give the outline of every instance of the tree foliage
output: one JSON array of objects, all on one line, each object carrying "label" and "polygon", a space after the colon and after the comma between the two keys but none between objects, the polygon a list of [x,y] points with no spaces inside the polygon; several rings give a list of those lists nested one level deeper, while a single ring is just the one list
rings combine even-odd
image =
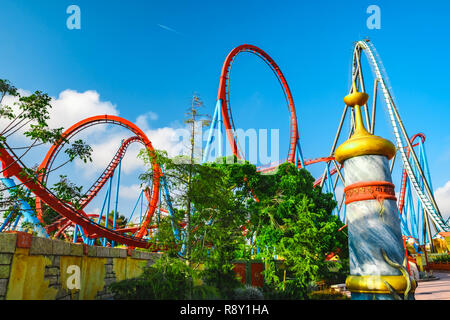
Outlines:
[{"label": "tree foliage", "polygon": [[[335,265],[325,260],[326,255],[332,252],[338,253],[345,266],[347,255],[347,240],[345,234],[337,231],[342,225],[338,218],[331,213],[336,204],[331,195],[322,193],[319,188],[313,188],[314,179],[305,169],[299,170],[290,164],[282,164],[274,175],[263,175],[256,171],[256,167],[246,162],[235,160],[234,165],[228,160],[192,165],[193,178],[191,188],[183,191],[182,196],[190,199],[194,209],[191,216],[192,232],[189,241],[191,248],[191,262],[194,267],[200,265],[204,266],[202,276],[207,284],[215,287],[226,297],[230,297],[233,291],[239,284],[235,282],[232,262],[236,259],[263,259],[266,265],[265,280],[272,289],[283,293],[284,297],[299,298],[306,298],[311,283],[331,276],[330,267]],[[166,168],[166,177],[175,188],[189,164],[181,163],[168,158],[163,152],[158,152],[158,156]],[[275,256],[283,261],[282,266],[287,272],[287,281],[280,267],[280,263],[275,261]],[[169,241],[175,241],[167,224],[166,235]],[[181,248],[187,237],[183,237],[177,247]]]},{"label": "tree foliage", "polygon": [[[330,262],[325,260],[326,255],[332,252],[340,254],[340,258],[345,261],[348,252],[346,234],[337,231],[343,225],[337,217],[331,214],[336,204],[331,195],[322,193],[320,188],[313,188],[314,179],[309,172],[304,169],[299,170],[291,164],[287,163],[280,166],[274,175],[259,176],[259,183],[254,184],[258,179],[248,181],[259,200],[253,206],[249,228],[255,235],[253,244],[259,248],[259,257],[266,261],[265,279],[267,283],[272,284],[279,290],[288,287],[293,288],[293,296],[305,299],[310,283],[320,280],[329,275]],[[283,260],[283,266],[288,272],[289,280],[284,282],[284,273],[278,272],[278,268],[274,260],[275,255]]]},{"label": "tree foliage", "polygon": [[[62,134],[64,128],[51,128],[48,123],[50,116],[51,103],[52,99],[48,94],[38,90],[27,96],[22,96],[18,89],[11,84],[8,80],[0,79],[0,118],[8,121],[4,128],[0,128],[0,148],[7,148],[10,152],[13,150],[7,143],[7,138],[19,132],[32,141],[29,146],[15,147],[14,149],[25,151],[16,158],[20,159],[34,147],[44,144],[48,144],[61,143],[68,146],[64,152],[68,156],[68,160],[58,167],[51,170],[55,170],[78,158],[85,162],[91,161],[92,148],[82,140],[77,140],[71,144]],[[17,203],[22,200],[26,201],[34,211],[35,201],[33,194],[28,191],[22,184],[18,184],[13,190],[9,189],[2,189],[0,192],[0,198],[2,201],[2,209],[4,216],[13,219],[19,212]],[[63,201],[70,202],[76,206],[81,198],[81,188],[67,181],[65,176],[51,188]],[[42,175],[51,173],[43,170],[38,170],[36,165],[35,168],[24,167],[20,174],[27,179],[39,183],[45,184],[45,182],[40,182]],[[55,212],[49,212],[43,222],[47,222],[58,216]],[[6,96],[14,97],[12,105],[5,105],[3,102]],[[9,191],[6,197],[3,191]]]}]

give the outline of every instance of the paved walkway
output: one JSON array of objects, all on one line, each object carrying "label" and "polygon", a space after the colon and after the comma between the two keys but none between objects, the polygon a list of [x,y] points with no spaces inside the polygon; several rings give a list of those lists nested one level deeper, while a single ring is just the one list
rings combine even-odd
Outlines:
[{"label": "paved walkway", "polygon": [[433,275],[440,278],[439,280],[425,281],[419,282],[415,294],[415,300],[450,300],[450,273],[438,272],[434,271]]}]

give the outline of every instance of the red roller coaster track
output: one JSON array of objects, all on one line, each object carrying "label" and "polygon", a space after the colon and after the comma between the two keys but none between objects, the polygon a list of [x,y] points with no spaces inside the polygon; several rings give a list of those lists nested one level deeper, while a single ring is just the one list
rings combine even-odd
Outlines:
[{"label": "red roller coaster track", "polygon": [[[89,189],[84,195],[79,206],[78,211],[86,216],[83,209],[88,205],[90,201],[94,198],[104,185],[113,174],[120,161],[123,157],[129,145],[134,142],[142,142],[139,137],[133,136],[123,141],[119,149],[116,153],[113,158],[104,171],[96,181]],[[63,231],[68,227],[73,225],[73,223],[67,221],[67,218],[63,217],[46,226],[47,232],[51,232],[57,229],[60,230],[54,235],[55,239]],[[42,209],[38,209],[37,215],[42,223]],[[43,180],[49,177],[46,176],[41,177],[41,181],[45,181]],[[49,162],[52,163],[57,153],[54,154],[52,161]],[[90,218],[94,217],[94,215],[88,215]],[[46,167],[49,169],[49,166]],[[149,203],[151,202],[149,199]]]},{"label": "red roller coaster track", "polygon": [[36,195],[36,209],[38,217],[42,223],[42,202],[46,203],[51,208],[70,221],[69,223],[77,224],[84,229],[87,235],[94,235],[133,247],[148,247],[149,243],[141,239],[146,233],[158,202],[160,182],[161,170],[154,156],[154,149],[150,141],[143,131],[131,122],[118,116],[104,115],[99,115],[85,119],[73,125],[63,133],[63,138],[68,140],[79,132],[88,127],[99,124],[110,124],[122,126],[131,131],[136,136],[126,140],[102,175],[93,185],[88,192],[87,201],[84,206],[96,195],[101,188],[112,175],[116,166],[122,157],[127,147],[130,143],[138,141],[144,144],[150,155],[153,159],[152,166],[154,173],[153,187],[148,211],[140,227],[136,232],[135,236],[131,237],[109,229],[94,222],[85,214],[83,210],[75,210],[71,205],[60,200],[48,189],[44,185],[48,177],[45,173],[48,172],[56,156],[60,151],[65,142],[61,141],[52,145],[38,170],[44,174],[38,174],[38,182],[22,174],[25,167],[17,158],[11,149],[9,153],[5,148],[0,148],[0,158],[4,168],[8,168],[2,173],[7,177],[15,176],[30,190]]},{"label": "red roller coaster track", "polygon": [[[5,144],[6,148],[0,148],[0,159],[5,169],[3,172],[5,176],[16,176],[36,197],[36,209],[38,219],[43,223],[42,212],[44,202],[63,217],[46,227],[48,231],[58,230],[57,234],[65,235],[64,231],[70,226],[79,225],[88,237],[93,238],[101,237],[133,247],[150,247],[149,243],[142,238],[147,234],[149,228],[153,228],[150,223],[155,211],[159,198],[160,179],[162,172],[156,160],[152,144],[143,131],[129,121],[117,116],[105,115],[100,115],[85,119],[75,124],[66,130],[61,141],[52,145],[38,169],[38,180],[33,180],[21,173],[25,167],[10,148]],[[54,161],[58,154],[69,140],[83,130],[99,124],[109,124],[122,126],[130,131],[135,135],[123,141],[120,147],[108,165],[100,176],[89,189],[82,200],[80,208],[76,209],[72,204],[61,201],[45,186]],[[112,230],[92,221],[99,216],[84,213],[84,209],[113,175],[115,170],[130,144],[135,142],[142,143],[150,153],[154,175],[152,190],[147,189],[145,195],[149,203],[144,219],[140,226]],[[239,53],[246,52],[252,53],[262,59],[271,69],[274,73],[281,86],[288,105],[290,121],[290,139],[288,156],[285,161],[295,164],[296,160],[297,143],[299,139],[299,132],[295,106],[290,89],[284,76],[277,64],[266,52],[256,46],[245,44],[233,49],[227,56],[222,68],[218,93],[218,99],[221,103],[221,111],[229,143],[235,156],[241,159],[238,149],[238,143],[234,134],[235,128],[230,105],[229,90],[230,71],[235,58]],[[328,162],[334,158],[328,157],[308,160],[303,164],[308,165],[319,162]],[[271,165],[259,169],[262,172],[273,170],[275,166]],[[127,236],[125,232],[135,232],[134,236]],[[330,173],[333,174],[337,171],[335,167]],[[300,159],[296,165],[301,168]],[[316,186],[321,181],[319,179],[314,185]]]},{"label": "red roller coaster track", "polygon": [[[263,60],[272,70],[276,76],[282,87],[289,107],[290,125],[290,140],[288,157],[286,160],[264,166],[258,168],[258,171],[264,173],[272,171],[280,164],[287,161],[295,164],[295,153],[297,149],[297,142],[299,138],[298,124],[297,119],[295,106],[289,86],[281,70],[274,60],[265,52],[261,49],[255,46],[247,44],[243,44],[235,48],[227,55],[222,68],[217,99],[222,101],[222,114],[225,128],[227,135],[228,141],[235,156],[241,159],[237,146],[237,142],[234,135],[235,128],[229,101],[229,84],[231,67],[237,55],[242,52],[248,52],[254,54]],[[333,157],[322,157],[317,159],[307,160],[304,163],[305,166],[320,162],[328,162],[335,159]],[[322,177],[315,181],[314,188],[322,182]],[[332,176],[338,171],[334,167],[330,172]],[[297,161],[297,167],[302,168],[300,161]]]},{"label": "red roller coaster track", "polygon": [[143,142],[138,136],[134,136],[127,139],[123,142],[111,161],[104,171],[97,180],[85,194],[85,196],[81,202],[81,208],[86,207],[89,203],[97,194],[101,189],[107,181],[113,174],[120,161],[123,157],[129,145],[135,142]]},{"label": "red roller coaster track", "polygon": [[[402,179],[400,196],[399,203],[399,211],[402,215],[403,214],[403,210],[405,199],[406,183],[407,177],[407,173],[405,168],[402,173]],[[416,139],[417,138],[421,138],[423,144],[425,141],[425,135],[422,133],[417,133],[410,139],[412,146],[412,147],[416,147],[419,144],[413,144]],[[407,150],[407,155],[409,158],[410,151],[408,147]]]},{"label": "red roller coaster track", "polygon": [[291,92],[286,80],[281,70],[273,59],[265,52],[261,49],[255,46],[247,44],[243,44],[233,49],[227,56],[222,68],[217,99],[222,101],[222,114],[224,122],[224,126],[227,133],[228,140],[235,156],[241,158],[237,148],[237,142],[234,135],[235,129],[229,101],[229,94],[228,90],[229,84],[229,79],[231,67],[234,60],[237,55],[242,52],[248,52],[254,54],[262,59],[272,70],[281,84],[289,106],[290,120],[290,141],[288,157],[288,161],[295,164],[295,155],[298,138],[299,137],[297,119],[295,107]]}]

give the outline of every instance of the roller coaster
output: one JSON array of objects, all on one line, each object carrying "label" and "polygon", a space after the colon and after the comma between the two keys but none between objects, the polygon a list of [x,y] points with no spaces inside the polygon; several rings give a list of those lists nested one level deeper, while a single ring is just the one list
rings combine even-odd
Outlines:
[{"label": "roller coaster", "polygon": [[[0,227],[0,232],[20,229],[19,221],[32,222],[38,235],[48,237],[50,233],[69,241],[86,243],[92,245],[97,238],[103,246],[124,245],[130,247],[150,248],[153,231],[158,225],[153,222],[157,212],[158,217],[163,213],[175,217],[168,185],[150,140],[143,131],[130,121],[114,115],[98,115],[83,120],[73,125],[63,133],[64,139],[50,147],[34,177],[22,174],[27,167],[5,140],[0,149],[4,189],[12,192],[20,183],[35,197],[35,213],[27,201],[18,200],[19,215],[13,219],[11,214],[4,219]],[[419,244],[432,243],[433,232],[450,231],[450,226],[444,221],[434,197],[425,149],[425,135],[420,133],[409,138],[391,93],[387,76],[381,61],[372,43],[368,40],[361,40],[354,43],[352,62],[352,82],[356,83],[359,91],[366,92],[361,60],[363,51],[371,68],[374,81],[371,111],[368,105],[363,106],[366,124],[371,133],[375,132],[375,116],[377,112],[377,98],[379,88],[395,138],[398,155],[391,160],[390,170],[394,170],[395,160],[399,154],[402,166],[401,179],[396,185],[401,188],[398,203],[402,231],[405,236],[415,238]],[[230,103],[230,72],[237,55],[247,52],[258,57],[271,69],[281,86],[289,112],[290,138],[287,158],[259,167],[260,173],[269,173],[282,163],[289,162],[301,169],[315,164],[323,166],[323,174],[318,177],[313,185],[331,194],[338,203],[333,213],[346,224],[344,194],[339,198],[336,189],[345,186],[345,178],[342,172],[342,166],[335,161],[334,154],[339,138],[345,134],[343,128],[346,121],[350,123],[349,136],[353,133],[355,120],[352,109],[345,105],[329,155],[313,159],[304,159],[300,140],[298,120],[293,97],[286,79],[279,66],[266,52],[256,46],[245,44],[235,48],[227,55],[221,71],[217,100],[203,156],[203,162],[209,161],[211,148],[216,143],[216,157],[223,157],[223,129],[226,133],[232,155],[245,160],[245,150],[240,149]],[[76,206],[60,199],[46,186],[56,158],[66,143],[87,128],[103,124],[121,126],[133,135],[123,140],[108,165],[83,196],[80,204]],[[137,196],[137,200],[125,226],[117,227],[117,208],[119,195],[121,164],[128,147],[134,143],[142,144],[151,157],[153,176],[152,187],[143,189]],[[104,187],[106,192],[100,214],[86,213],[85,209]],[[59,217],[46,226],[43,217],[44,207],[49,207],[58,213]],[[113,190],[111,181],[117,178],[113,218],[109,217]],[[139,205],[140,216],[135,225],[129,223]],[[173,221],[173,233],[180,240],[179,227]],[[71,229],[72,239],[66,233]]]}]

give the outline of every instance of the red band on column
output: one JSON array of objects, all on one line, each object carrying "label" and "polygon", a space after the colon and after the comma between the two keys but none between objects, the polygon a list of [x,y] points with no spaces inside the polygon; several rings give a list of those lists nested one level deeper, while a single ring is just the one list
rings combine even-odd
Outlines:
[{"label": "red band on column", "polygon": [[366,182],[360,182],[347,186],[344,190],[346,202],[345,200],[346,205],[350,203],[358,201],[371,200],[376,200],[381,201],[385,199],[393,200],[397,200],[395,193],[395,187],[392,183],[384,181],[370,181]]}]

